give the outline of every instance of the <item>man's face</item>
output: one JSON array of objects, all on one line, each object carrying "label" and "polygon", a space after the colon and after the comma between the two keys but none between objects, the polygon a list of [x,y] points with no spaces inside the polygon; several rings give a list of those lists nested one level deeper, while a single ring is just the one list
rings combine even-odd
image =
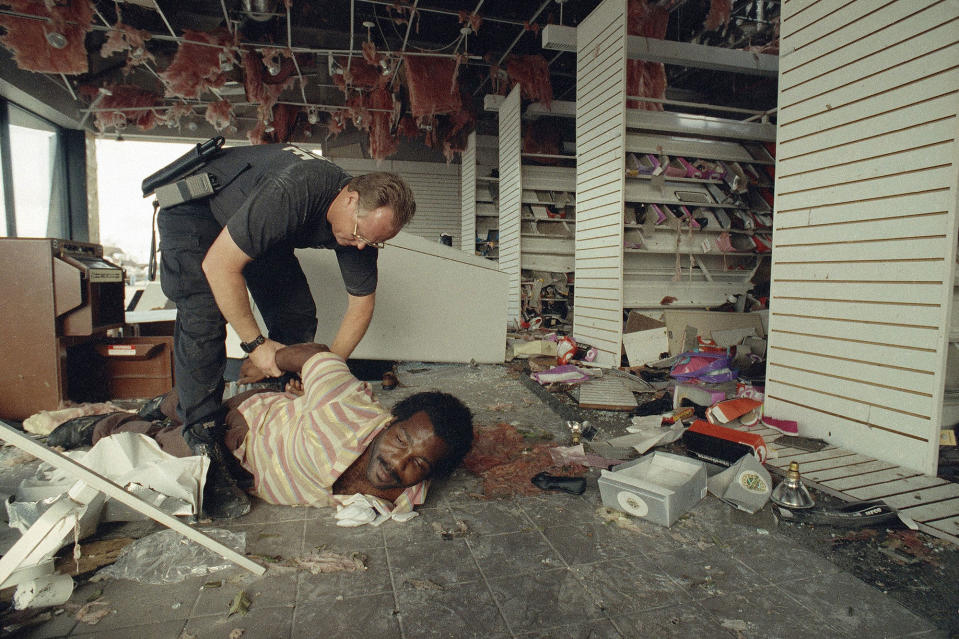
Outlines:
[{"label": "man's face", "polygon": [[334,237],[339,245],[346,246],[355,246],[361,250],[372,244],[383,242],[394,237],[399,231],[393,227],[393,211],[391,207],[385,206],[378,208],[359,218],[358,194],[352,193],[353,197],[348,204],[352,210],[352,214],[338,223],[332,224]]},{"label": "man's face", "polygon": [[406,420],[394,422],[380,433],[371,445],[371,451],[366,471],[367,478],[373,486],[382,489],[403,488],[415,485],[431,475],[436,465],[447,453],[447,447],[444,441],[434,433],[433,426],[426,413],[419,411]]}]

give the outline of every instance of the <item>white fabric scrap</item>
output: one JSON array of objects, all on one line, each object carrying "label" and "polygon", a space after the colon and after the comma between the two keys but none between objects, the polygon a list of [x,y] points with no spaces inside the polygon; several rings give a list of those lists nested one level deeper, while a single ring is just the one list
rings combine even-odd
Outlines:
[{"label": "white fabric scrap", "polygon": [[638,422],[644,426],[638,425],[636,421],[628,429],[631,434],[611,439],[608,443],[617,447],[632,447],[641,454],[656,446],[663,445],[673,442],[680,438],[686,429],[682,422],[677,422],[668,428],[660,427],[661,415],[647,416],[655,418],[655,426],[649,425],[649,420]]},{"label": "white fabric scrap", "polygon": [[419,514],[414,511],[394,513],[393,504],[386,500],[370,495],[357,493],[340,501],[335,515],[336,525],[342,527],[354,527],[369,524],[375,527],[390,519],[400,522],[405,522]]}]

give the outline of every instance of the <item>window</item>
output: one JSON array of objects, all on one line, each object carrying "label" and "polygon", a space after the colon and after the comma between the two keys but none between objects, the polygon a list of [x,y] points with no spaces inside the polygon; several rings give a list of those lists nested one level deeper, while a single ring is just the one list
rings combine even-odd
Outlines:
[{"label": "window", "polygon": [[4,155],[3,206],[4,236],[69,238],[70,222],[65,159],[60,129],[55,125],[15,105],[6,103],[6,129],[0,132],[6,139],[3,145]]}]

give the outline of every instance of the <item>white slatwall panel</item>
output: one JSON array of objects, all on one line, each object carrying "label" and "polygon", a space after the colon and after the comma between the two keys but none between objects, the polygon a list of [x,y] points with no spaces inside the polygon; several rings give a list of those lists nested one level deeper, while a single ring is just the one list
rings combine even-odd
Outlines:
[{"label": "white slatwall panel", "polygon": [[517,83],[500,106],[499,115],[499,269],[509,275],[509,284],[506,322],[518,322],[520,314],[520,279],[521,267],[520,244],[520,225],[522,188],[521,171],[521,112],[520,87]]},{"label": "white slatwall panel", "polygon": [[765,413],[799,421],[801,435],[823,438],[838,446],[925,473],[936,471],[956,254],[957,162],[957,115],[959,111],[959,3],[952,0],[896,0],[879,3],[862,0],[793,0],[783,3],[780,67],[774,243]]},{"label": "white slatwall panel", "polygon": [[476,135],[475,131],[469,134],[466,147],[462,154],[461,163],[461,218],[460,244],[461,250],[471,255],[475,255],[476,215]]},{"label": "white slatwall panel", "polygon": [[431,241],[439,242],[441,233],[448,233],[453,235],[455,245],[461,241],[460,183],[459,166],[435,163],[386,160],[378,163],[370,159],[329,158],[336,164],[352,174],[357,175],[378,171],[388,171],[396,173],[405,179],[413,191],[418,206],[412,222],[404,228],[405,231]]},{"label": "white slatwall panel", "polygon": [[576,302],[573,337],[598,349],[597,363],[607,366],[618,366],[620,362],[623,321],[623,219],[625,168],[626,3],[622,0],[604,0],[577,28],[577,71],[576,134],[577,146],[575,270]]}]

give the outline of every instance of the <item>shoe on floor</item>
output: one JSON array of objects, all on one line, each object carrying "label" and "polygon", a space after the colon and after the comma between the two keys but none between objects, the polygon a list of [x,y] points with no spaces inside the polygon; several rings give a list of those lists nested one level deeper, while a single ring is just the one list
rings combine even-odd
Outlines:
[{"label": "shoe on floor", "polygon": [[92,444],[92,437],[95,426],[100,420],[114,413],[89,415],[71,419],[63,423],[53,430],[46,438],[46,445],[53,447],[59,447],[65,449],[71,449]]},{"label": "shoe on floor", "polygon": [[159,410],[166,395],[165,393],[148,400],[137,412],[138,416],[148,421],[156,421],[163,420],[166,416]]}]

